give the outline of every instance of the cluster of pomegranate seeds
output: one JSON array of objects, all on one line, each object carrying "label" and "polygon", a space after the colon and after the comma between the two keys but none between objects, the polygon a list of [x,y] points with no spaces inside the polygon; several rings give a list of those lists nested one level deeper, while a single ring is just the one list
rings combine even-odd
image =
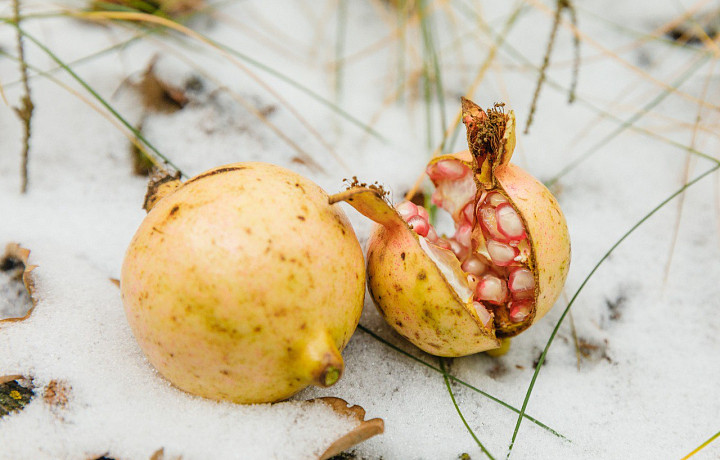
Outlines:
[{"label": "cluster of pomegranate seeds", "polygon": [[[527,237],[522,219],[507,198],[497,191],[483,192],[476,205],[475,192],[469,193],[466,185],[459,186],[458,182],[466,182],[472,178],[469,168],[459,161],[445,160],[431,165],[426,171],[437,187],[432,201],[455,215],[455,232],[453,236],[438,236],[436,230],[428,221],[428,214],[424,207],[405,201],[396,207],[401,216],[416,233],[435,245],[452,251],[461,263],[461,268],[467,275],[468,284],[473,293],[473,304],[483,324],[490,327],[495,317],[502,310],[502,316],[514,324],[524,321],[532,311],[535,291],[535,280],[533,274],[527,267],[518,247]],[[479,226],[485,241],[473,241],[472,233]],[[448,210],[450,201],[455,208]]]}]

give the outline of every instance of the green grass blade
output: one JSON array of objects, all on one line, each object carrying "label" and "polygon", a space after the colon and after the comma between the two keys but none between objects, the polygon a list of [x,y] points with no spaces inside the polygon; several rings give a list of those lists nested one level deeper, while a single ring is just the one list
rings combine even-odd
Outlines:
[{"label": "green grass blade", "polygon": [[444,380],[445,383],[453,404],[458,414],[466,428],[475,441],[481,449],[491,460],[495,460],[494,458],[477,437],[476,435],[467,422],[462,413],[459,406],[456,401],[454,394],[450,385],[448,373],[446,372],[444,360],[442,357],[439,361],[440,361],[440,367],[442,371]]},{"label": "green grass blade", "polygon": [[[366,333],[381,343],[411,359],[439,373],[443,373],[441,369],[418,358],[396,346],[379,336],[359,323],[358,329]],[[484,396],[489,399],[514,412],[519,414],[520,410],[495,397],[484,391],[479,389],[472,385],[448,373],[448,378]],[[540,427],[548,431],[554,435],[565,440],[569,440],[568,438],[536,419],[524,413],[523,417]]]},{"label": "green grass blade", "polygon": [[[497,33],[492,29],[473,11],[468,6],[461,3],[453,3],[460,11],[469,16],[473,17],[478,21],[482,30],[497,42],[508,55],[518,61],[524,66],[532,68],[539,72],[539,67],[530,61],[515,48],[504,40],[500,40],[501,34]],[[682,149],[692,154],[717,162],[718,160],[696,149],[690,149],[686,146],[645,129],[631,124],[627,128],[649,136],[654,139]],[[576,95],[575,102],[589,108],[597,113],[620,123],[625,123],[622,119],[613,114],[602,109],[587,100]],[[545,83],[550,87],[560,92],[567,93],[568,89],[556,81],[547,77]],[[708,59],[713,57],[712,52],[704,51],[703,53]]]},{"label": "green grass blade", "polygon": [[335,55],[335,95],[336,101],[340,101],[342,91],[344,62],[344,54],[346,35],[347,23],[348,19],[347,14],[347,0],[339,0],[337,11],[337,25],[336,32]]},{"label": "green grass blade", "polygon": [[386,142],[388,141],[378,132],[368,125],[359,120],[332,102],[287,76],[267,65],[229,46],[211,39],[208,37],[202,36],[214,45],[255,67],[280,80],[292,86],[334,112],[379,140]]},{"label": "green grass blade", "polygon": [[548,181],[546,185],[549,187],[553,185],[562,177],[588,159],[594,154],[599,151],[609,142],[638,121],[677,89],[700,69],[710,59],[710,54],[706,54],[698,59],[677,79],[670,85],[672,89],[666,89],[662,91],[646,105],[626,120],[622,122],[619,126],[592,146],[577,158],[571,161],[557,174]]},{"label": "green grass blade", "polygon": [[182,175],[184,175],[178,166],[177,166],[145,138],[142,133],[133,126],[121,115],[101,96],[66,64],[60,59],[48,48],[41,42],[33,36],[29,34],[17,25],[15,26],[21,34],[36,45],[60,66],[114,116],[152,151],[156,155],[166,163]]},{"label": "green grass blade", "polygon": [[543,364],[548,351],[563,321],[580,293],[600,266],[604,263],[616,248],[647,220],[668,203],[681,194],[687,189],[712,173],[720,169],[720,162],[714,166],[687,183],[677,190],[655,207],[635,224],[623,235],[618,239],[595,265],[583,281],[572,297],[556,324],[539,359],[529,386],[524,399],[522,407],[515,426],[507,456],[509,458],[517,436],[528,403],[538,375]]},{"label": "green grass blade", "polygon": [[720,436],[720,431],[714,435],[687,455],[682,458],[681,460],[686,460],[688,459],[697,453],[708,445]]}]

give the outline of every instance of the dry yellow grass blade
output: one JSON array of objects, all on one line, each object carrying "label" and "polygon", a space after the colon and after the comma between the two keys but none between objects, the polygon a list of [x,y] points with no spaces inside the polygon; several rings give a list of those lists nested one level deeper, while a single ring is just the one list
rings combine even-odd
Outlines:
[{"label": "dry yellow grass blade", "polygon": [[[665,266],[664,275],[664,285],[669,277],[673,257],[679,234],[686,194],[684,191],[679,197],[677,215],[673,229],[673,233],[667,261]],[[697,139],[699,125],[703,115],[703,107],[698,105],[695,121],[695,125],[693,129],[689,146],[691,149],[695,147]],[[682,183],[685,184],[689,181],[691,169],[691,164],[694,157],[689,151],[686,156],[682,180]],[[701,97],[705,98],[707,94],[717,61],[712,63],[712,66],[705,81]]]},{"label": "dry yellow grass blade", "polygon": [[2,99],[6,106],[9,106],[9,103],[6,97],[2,83],[1,81],[0,84],[0,98]]},{"label": "dry yellow grass blade", "polygon": [[[650,82],[666,90],[692,102],[714,109],[720,109],[717,105],[711,104],[687,93],[676,89],[667,83],[654,77],[653,76],[622,58],[611,50],[605,47],[590,37],[572,24],[562,19],[561,24],[586,43],[599,50],[604,54],[622,66],[630,70]],[[537,0],[527,0],[529,4],[540,10],[550,16],[554,16],[555,12]]]},{"label": "dry yellow grass blade", "polygon": [[[664,24],[658,27],[648,34],[643,36],[628,44],[612,50],[616,55],[620,55],[632,51],[636,50],[645,44],[653,40],[658,40],[669,31],[686,21],[690,18],[711,0],[701,0],[689,8],[681,15],[672,19]],[[600,61],[608,58],[607,54],[601,52],[591,56],[583,57],[583,62],[588,63]],[[559,68],[569,67],[573,64],[573,59],[559,60],[554,63],[552,67]]]},{"label": "dry yellow grass blade", "polygon": [[[209,46],[219,52],[222,56],[241,70],[272,95],[295,116],[298,120],[328,151],[333,157],[345,170],[349,170],[348,166],[342,159],[312,126],[306,121],[304,117],[287,102],[284,98],[240,61],[212,40],[196,32],[189,28],[171,20],[157,16],[143,13],[105,11],[101,12],[88,12],[72,10],[67,13],[71,16],[93,21],[122,20],[156,24],[168,28]],[[302,150],[297,153],[306,164],[322,171],[322,168],[311,155]]]},{"label": "dry yellow grass blade", "polygon": [[[495,41],[491,47],[486,58],[483,62],[468,90],[465,94],[465,98],[471,98],[480,84],[484,79],[487,72],[495,59],[498,50],[504,41],[503,37],[507,34],[508,29],[513,24],[515,19],[521,10],[522,5],[518,4],[508,20],[506,22],[504,30],[499,35],[500,39]],[[438,147],[432,153],[431,158],[440,154],[445,141],[457,128],[462,118],[462,110],[458,109],[452,123],[447,128]],[[405,199],[409,200],[413,196],[417,193],[424,179],[425,173],[423,170],[411,189],[406,194]]]}]

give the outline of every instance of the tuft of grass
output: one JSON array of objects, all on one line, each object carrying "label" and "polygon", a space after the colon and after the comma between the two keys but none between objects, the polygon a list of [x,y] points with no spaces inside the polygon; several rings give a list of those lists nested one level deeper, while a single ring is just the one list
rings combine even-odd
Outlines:
[{"label": "tuft of grass", "polygon": [[[76,81],[87,91],[121,123],[148,147],[154,153],[151,157],[156,165],[165,168],[169,166],[182,175],[184,175],[180,169],[168,158],[164,155],[145,138],[143,134],[139,131],[131,124],[84,80],[76,73],[63,61],[41,42],[33,36],[29,34],[19,26],[15,25],[18,31],[25,37],[32,42],[60,66]],[[162,166],[155,156],[156,156],[166,164]]]},{"label": "tuft of grass", "polygon": [[[546,50],[540,70],[536,87],[532,100],[525,128],[524,133],[527,134],[532,123],[540,93],[542,87],[546,77],[546,73],[552,51],[560,22],[561,15],[564,10],[568,10],[573,25],[577,29],[577,17],[576,12],[571,0],[556,0],[556,8],[550,35]],[[573,67],[573,76],[569,94],[569,103],[573,102],[575,98],[575,89],[579,72],[580,50],[580,43],[578,35],[574,33],[573,37],[575,60]]]}]

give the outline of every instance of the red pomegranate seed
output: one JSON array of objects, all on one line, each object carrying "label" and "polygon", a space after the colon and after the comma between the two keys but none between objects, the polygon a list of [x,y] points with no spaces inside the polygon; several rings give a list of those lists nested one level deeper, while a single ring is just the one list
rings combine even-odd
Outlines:
[{"label": "red pomegranate seed", "polygon": [[507,237],[498,230],[497,225],[495,209],[487,205],[481,207],[478,213],[478,217],[484,230],[489,234],[490,238],[500,241],[506,241]]},{"label": "red pomegranate seed", "polygon": [[415,204],[410,201],[403,201],[395,206],[397,211],[406,222],[411,218],[418,215],[418,208]]},{"label": "red pomegranate seed", "polygon": [[501,194],[497,192],[493,192],[489,194],[488,194],[486,198],[485,203],[488,204],[493,207],[496,207],[500,205],[508,202],[506,198]]},{"label": "red pomegranate seed", "polygon": [[414,216],[407,221],[408,225],[419,235],[424,237],[428,235],[429,229],[429,225],[427,221],[423,219],[419,216]]},{"label": "red pomegranate seed", "polygon": [[496,220],[498,230],[509,239],[513,241],[519,241],[527,237],[522,221],[517,213],[510,203],[504,203],[497,206],[496,211]]},{"label": "red pomegranate seed", "polygon": [[514,296],[517,293],[534,290],[535,282],[532,272],[525,268],[519,268],[511,272],[509,276],[508,285]]},{"label": "red pomegranate seed", "polygon": [[475,301],[473,305],[481,321],[484,326],[489,327],[490,323],[493,319],[493,315],[488,311],[482,303]]},{"label": "red pomegranate seed", "polygon": [[525,300],[520,301],[513,301],[508,304],[509,311],[509,317],[511,321],[516,323],[525,320],[529,315],[531,311],[533,305],[531,301]]},{"label": "red pomegranate seed", "polygon": [[473,274],[478,276],[483,274],[487,269],[487,265],[479,258],[475,256],[471,256],[471,257],[464,261],[461,267],[464,272],[468,273]]},{"label": "red pomegranate seed", "polygon": [[446,180],[456,180],[465,176],[470,170],[460,162],[453,160],[442,160],[428,167],[426,171],[428,175],[433,181]]},{"label": "red pomegranate seed", "polygon": [[507,287],[505,281],[493,275],[484,275],[480,280],[475,291],[477,300],[483,300],[498,305],[504,303],[508,296]]},{"label": "red pomegranate seed", "polygon": [[499,266],[507,266],[513,263],[514,259],[519,254],[517,249],[504,243],[493,240],[487,240],[487,249],[493,263]]}]

